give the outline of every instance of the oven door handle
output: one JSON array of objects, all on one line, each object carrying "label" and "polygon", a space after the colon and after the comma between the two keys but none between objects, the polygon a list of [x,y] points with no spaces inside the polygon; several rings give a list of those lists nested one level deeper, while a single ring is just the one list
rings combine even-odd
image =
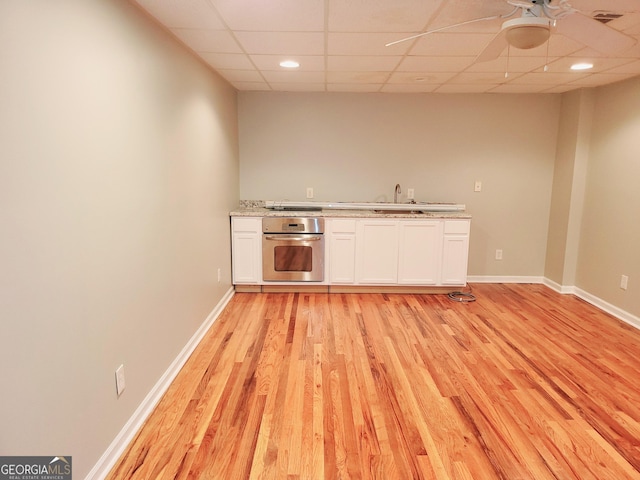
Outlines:
[{"label": "oven door handle", "polygon": [[269,240],[273,240],[277,241],[279,240],[300,241],[318,241],[322,240],[323,236],[301,236],[282,234],[277,235],[265,235],[263,239]]}]

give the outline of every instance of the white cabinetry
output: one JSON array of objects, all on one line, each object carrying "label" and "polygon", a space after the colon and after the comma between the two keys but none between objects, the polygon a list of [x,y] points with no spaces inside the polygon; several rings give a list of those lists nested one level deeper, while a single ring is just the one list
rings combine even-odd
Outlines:
[{"label": "white cabinetry", "polygon": [[262,282],[262,256],[261,251],[262,219],[257,217],[232,217],[232,248],[233,284],[258,284]]},{"label": "white cabinetry", "polygon": [[398,277],[398,222],[394,220],[383,220],[374,219],[370,220],[359,220],[357,226],[356,249],[356,279],[359,284],[396,284]]},{"label": "white cabinetry", "polygon": [[[412,218],[330,218],[325,218],[326,248],[325,254],[327,284],[363,285],[461,286],[466,284],[468,259],[470,219]],[[232,232],[233,278],[234,284],[262,284],[262,217],[232,217]]]},{"label": "white cabinetry", "polygon": [[326,232],[329,237],[327,244],[327,259],[326,263],[329,267],[329,283],[340,284],[353,284],[355,280],[356,236],[356,219],[328,219],[325,223]]},{"label": "white cabinetry", "polygon": [[327,222],[327,263],[329,284],[443,286],[466,285],[470,221],[466,219],[376,218],[329,218]]},{"label": "white cabinetry", "polygon": [[466,284],[468,260],[469,236],[470,222],[467,220],[444,220],[444,239],[442,254],[442,266],[441,283],[444,285],[462,285]]},{"label": "white cabinetry", "polygon": [[399,221],[398,283],[408,285],[434,285],[439,284],[442,246],[442,236],[443,228],[442,221],[434,220],[430,221]]}]

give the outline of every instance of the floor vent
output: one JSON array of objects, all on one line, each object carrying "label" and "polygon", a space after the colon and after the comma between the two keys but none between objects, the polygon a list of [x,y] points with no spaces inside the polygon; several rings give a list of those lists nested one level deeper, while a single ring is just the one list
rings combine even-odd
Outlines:
[{"label": "floor vent", "polygon": [[607,12],[599,11],[601,12],[596,12],[593,14],[593,18],[598,21],[604,24],[605,24],[611,21],[619,18],[623,16],[622,14]]}]

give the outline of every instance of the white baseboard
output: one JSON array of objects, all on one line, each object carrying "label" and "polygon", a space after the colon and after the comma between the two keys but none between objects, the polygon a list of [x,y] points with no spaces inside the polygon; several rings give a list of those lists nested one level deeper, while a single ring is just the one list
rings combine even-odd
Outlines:
[{"label": "white baseboard", "polygon": [[605,301],[581,289],[574,287],[574,294],[580,298],[628,324],[640,330],[640,318]]},{"label": "white baseboard", "polygon": [[468,276],[466,280],[470,283],[534,283],[536,284],[543,283],[543,277],[533,276]]},{"label": "white baseboard", "polygon": [[467,276],[468,283],[541,283],[561,294],[573,294],[607,313],[640,330],[640,318],[585,291],[577,287],[561,285],[556,282],[545,277],[511,276]]},{"label": "white baseboard", "polygon": [[198,329],[142,402],[93,468],[85,478],[85,480],[99,480],[104,479],[116,463],[143,424],[169,387],[188,359],[209,329],[217,319],[233,296],[236,291],[231,287]]}]

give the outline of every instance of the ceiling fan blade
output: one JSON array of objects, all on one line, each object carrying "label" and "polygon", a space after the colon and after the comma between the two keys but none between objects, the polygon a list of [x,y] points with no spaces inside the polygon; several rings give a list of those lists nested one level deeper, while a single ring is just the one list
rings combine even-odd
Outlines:
[{"label": "ceiling fan blade", "polygon": [[[430,30],[404,38],[385,44],[386,47],[425,36],[430,34],[439,32],[450,29],[478,22],[487,21],[493,20],[506,17],[502,15],[494,15],[461,22],[454,24]],[[507,16],[511,16],[515,11],[513,12]]]},{"label": "ceiling fan blade", "polygon": [[485,48],[476,58],[474,62],[483,62],[493,60],[499,57],[502,52],[508,45],[506,37],[506,29],[502,29],[491,41]]},{"label": "ceiling fan blade", "polygon": [[579,12],[576,12],[558,19],[556,26],[557,32],[605,54],[612,53],[621,52],[631,47],[636,43],[635,39]]},{"label": "ceiling fan blade", "polygon": [[625,13],[638,12],[640,8],[640,2],[637,0],[613,0],[606,2],[602,0],[572,0],[570,5],[577,10],[585,14],[590,14],[599,11],[610,11],[613,13]]}]

